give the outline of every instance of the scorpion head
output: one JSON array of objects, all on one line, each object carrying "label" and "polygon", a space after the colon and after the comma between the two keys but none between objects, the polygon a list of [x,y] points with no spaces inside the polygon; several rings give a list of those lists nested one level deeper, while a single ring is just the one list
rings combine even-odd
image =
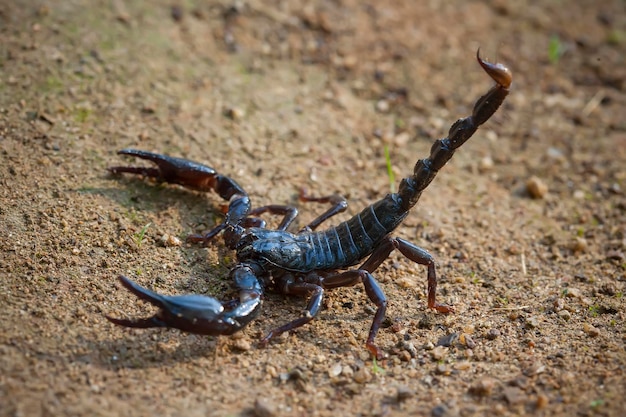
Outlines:
[{"label": "scorpion head", "polygon": [[229,223],[224,230],[223,236],[226,246],[230,249],[236,249],[241,245],[242,237],[246,234],[246,230],[238,224],[233,225]]}]

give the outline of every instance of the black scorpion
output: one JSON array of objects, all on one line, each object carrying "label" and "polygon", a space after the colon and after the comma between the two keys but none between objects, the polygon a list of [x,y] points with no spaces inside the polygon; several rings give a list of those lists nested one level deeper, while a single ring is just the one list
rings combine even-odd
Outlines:
[{"label": "black scorpion", "polygon": [[[448,137],[434,142],[428,158],[417,160],[412,176],[402,179],[397,193],[389,194],[350,219],[324,231],[314,231],[320,224],[347,207],[346,200],[337,195],[315,199],[301,193],[301,200],[331,203],[332,207],[297,233],[286,231],[297,215],[296,207],[269,205],[253,209],[248,195],[233,179],[218,173],[210,167],[187,160],[133,149],[122,150],[118,153],[155,162],[157,168],[120,166],[108,168],[110,172],[136,174],[200,191],[212,190],[229,203],[224,221],[205,235],[191,235],[187,240],[205,243],[222,232],[227,247],[236,251],[236,263],[229,274],[239,292],[239,298],[223,303],[212,297],[195,294],[172,296],[162,295],[140,286],[124,276],[119,277],[122,285],[139,298],[161,309],[152,317],[143,319],[106,318],[117,325],[136,328],[167,327],[204,335],[230,335],[242,329],[259,314],[264,289],[269,288],[277,292],[309,298],[304,315],[269,332],[261,341],[263,345],[282,333],[295,329],[311,321],[319,312],[325,290],[362,283],[369,298],[377,308],[366,343],[368,350],[379,359],[385,357],[374,341],[385,315],[388,300],[372,274],[395,248],[414,262],[427,267],[427,306],[443,313],[453,312],[452,308],[436,302],[436,276],[434,259],[427,251],[403,239],[390,235],[400,225],[437,173],[451,158],[456,150],[470,138],[480,126],[494,114],[508,94],[513,77],[505,65],[486,62],[477,52],[477,59],[481,67],[497,83],[475,103],[471,116],[456,121],[449,130]],[[276,230],[269,230],[258,216],[264,213],[285,216]],[[366,258],[359,268],[348,269]]]}]

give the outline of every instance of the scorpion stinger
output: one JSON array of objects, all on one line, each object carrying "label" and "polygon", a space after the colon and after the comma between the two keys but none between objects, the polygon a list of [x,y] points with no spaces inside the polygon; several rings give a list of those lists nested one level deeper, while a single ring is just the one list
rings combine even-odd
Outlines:
[{"label": "scorpion stinger", "polygon": [[[189,241],[205,242],[222,233],[227,247],[236,251],[236,262],[229,276],[239,292],[238,300],[223,303],[210,297],[199,295],[164,296],[139,286],[127,278],[120,277],[122,285],[138,297],[159,307],[160,311],[152,318],[132,320],[108,318],[112,323],[128,327],[171,327],[194,333],[215,335],[235,333],[249,323],[260,311],[262,292],[267,288],[280,293],[308,298],[305,314],[270,331],[260,342],[263,346],[279,334],[298,328],[313,320],[320,310],[325,290],[362,284],[369,299],[377,307],[367,338],[366,347],[377,359],[383,359],[384,353],[374,342],[386,312],[387,300],[373,273],[395,249],[411,260],[427,267],[427,307],[442,313],[451,313],[452,308],[436,301],[437,278],[434,258],[425,250],[403,239],[392,236],[393,231],[401,224],[426,188],[458,149],[494,114],[507,97],[513,76],[505,66],[484,61],[477,52],[478,63],[496,84],[476,101],[471,115],[453,122],[447,137],[434,141],[428,157],[418,160],[411,176],[402,179],[397,193],[389,194],[350,219],[318,232],[317,227],[347,207],[346,199],[337,195],[314,198],[301,193],[300,200],[332,204],[330,208],[296,233],[286,231],[297,215],[297,210],[291,206],[270,205],[252,209],[248,195],[234,180],[219,174],[209,167],[187,160],[131,149],[124,150],[119,153],[153,161],[158,168],[116,167],[108,169],[113,173],[138,174],[201,191],[213,190],[230,203],[224,221],[204,235],[191,235]],[[266,229],[265,222],[257,216],[264,213],[285,216],[276,230]],[[362,262],[360,267],[352,268]]]}]

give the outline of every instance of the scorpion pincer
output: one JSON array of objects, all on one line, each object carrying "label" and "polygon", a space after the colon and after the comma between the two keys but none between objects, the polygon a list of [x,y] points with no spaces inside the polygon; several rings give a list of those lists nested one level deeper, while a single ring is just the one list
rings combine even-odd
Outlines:
[{"label": "scorpion pincer", "polygon": [[[390,235],[402,222],[441,168],[450,160],[456,149],[465,143],[498,109],[508,94],[513,76],[505,66],[484,61],[477,52],[478,63],[496,84],[476,102],[471,115],[456,121],[449,130],[447,137],[435,141],[428,157],[417,161],[412,175],[401,180],[398,192],[387,195],[348,220],[322,231],[315,231],[320,224],[347,208],[346,200],[338,195],[316,198],[301,193],[300,200],[331,204],[330,208],[295,234],[287,230],[297,216],[296,207],[275,205],[252,208],[248,194],[238,183],[207,166],[187,160],[133,149],[120,150],[119,154],[150,160],[156,167],[117,166],[108,169],[113,174],[127,173],[135,174],[199,191],[214,191],[229,202],[224,221],[204,235],[190,235],[188,241],[205,243],[222,232],[226,247],[236,252],[236,262],[229,275],[238,291],[238,298],[223,303],[209,296],[193,294],[172,296],[162,295],[140,286],[124,276],[119,277],[121,284],[139,298],[160,308],[153,317],[142,319],[106,318],[117,325],[136,328],[166,327],[203,335],[230,335],[242,329],[259,314],[264,289],[308,298],[305,314],[271,331],[261,341],[262,345],[284,332],[298,328],[313,320],[320,310],[325,290],[363,284],[367,295],[376,308],[366,344],[369,351],[378,359],[384,358],[384,353],[374,342],[385,315],[388,300],[372,274],[393,250],[398,250],[410,260],[427,268],[427,306],[442,313],[453,312],[452,308],[436,301],[437,280],[434,259],[427,251],[403,239]],[[257,216],[265,213],[284,216],[276,230],[266,229],[264,221]],[[351,268],[366,259],[359,267]]]}]

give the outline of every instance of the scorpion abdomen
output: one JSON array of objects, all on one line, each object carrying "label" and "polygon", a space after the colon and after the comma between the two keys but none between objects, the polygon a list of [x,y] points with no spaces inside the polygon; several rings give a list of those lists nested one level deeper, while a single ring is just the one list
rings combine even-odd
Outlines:
[{"label": "scorpion abdomen", "polygon": [[324,231],[312,233],[307,237],[313,249],[307,266],[312,270],[328,270],[344,268],[357,264],[364,258],[372,253],[374,248],[402,222],[408,213],[402,207],[397,194],[388,194],[386,197],[367,207],[358,214],[350,219]]}]

